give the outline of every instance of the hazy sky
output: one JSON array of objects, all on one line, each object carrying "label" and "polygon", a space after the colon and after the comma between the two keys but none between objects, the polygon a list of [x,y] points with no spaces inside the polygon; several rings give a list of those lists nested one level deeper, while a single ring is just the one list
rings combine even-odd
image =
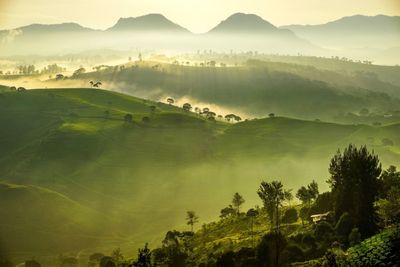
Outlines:
[{"label": "hazy sky", "polygon": [[255,13],[276,25],[295,24],[314,24],[327,22],[341,17],[355,14],[374,15],[379,14],[400,15],[400,0],[0,0],[0,29],[12,28],[33,23],[44,23],[77,22],[85,26],[101,29],[111,27],[121,17],[139,16],[150,13],[161,13],[173,21],[195,32],[205,32],[230,15],[236,12]]}]

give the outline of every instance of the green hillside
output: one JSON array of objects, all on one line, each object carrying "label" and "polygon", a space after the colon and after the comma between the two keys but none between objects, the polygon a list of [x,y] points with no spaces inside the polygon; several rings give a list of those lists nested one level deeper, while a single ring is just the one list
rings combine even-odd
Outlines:
[{"label": "green hillside", "polygon": [[[378,73],[385,73],[385,67],[379,67],[363,70],[351,69],[342,71],[316,66],[309,66],[296,62],[270,62],[254,60],[250,60],[238,66],[221,67],[163,64],[156,62],[139,62],[120,66],[105,68],[97,72],[90,72],[72,77],[72,81],[79,81],[100,80],[108,86],[130,94],[143,96],[153,99],[163,99],[168,96],[172,96],[177,99],[189,99],[196,103],[214,104],[226,109],[235,111],[247,117],[263,117],[272,112],[284,116],[310,120],[318,119],[338,122],[349,121],[354,123],[393,122],[400,122],[398,113],[400,90],[399,86],[389,82]],[[348,112],[357,114],[363,109],[367,109],[370,113],[368,118],[346,119]],[[214,60],[215,64],[234,61],[235,58],[226,58],[222,57]],[[394,68],[387,71],[388,76],[398,74],[398,70]],[[391,119],[384,118],[385,113],[392,114]],[[62,86],[63,81],[50,84]],[[201,62],[211,62],[209,58]]]},{"label": "green hillside", "polygon": [[[61,252],[85,250],[87,253],[97,251],[107,252],[119,246],[128,254],[145,242],[159,244],[162,234],[169,229],[187,229],[184,219],[186,210],[196,210],[203,223],[215,219],[218,215],[218,211],[230,201],[232,193],[239,191],[243,194],[249,207],[260,203],[254,190],[262,179],[281,179],[288,188],[297,188],[307,180],[314,179],[323,183],[326,179],[329,160],[338,148],[342,148],[351,143],[364,144],[378,152],[384,165],[395,164],[400,161],[400,126],[396,124],[382,127],[343,125],[320,122],[296,120],[281,117],[253,120],[235,124],[220,121],[212,122],[198,115],[167,104],[153,102],[109,91],[90,89],[53,89],[12,92],[4,88],[0,101],[0,181],[4,183],[1,187],[0,202],[2,212],[12,218],[2,222],[2,229],[8,229],[6,238],[1,237],[0,243],[15,258],[25,249],[38,254],[45,250]],[[46,235],[41,236],[40,245],[33,241],[25,242],[22,237],[39,230],[33,226],[28,226],[28,218],[35,218],[42,225],[46,225]],[[80,235],[81,240],[73,239],[54,245],[54,236],[73,237]],[[24,205],[24,211],[15,207],[19,194],[25,195],[19,205]],[[54,216],[41,216],[39,210],[45,210]],[[132,114],[132,123],[124,119],[126,114]],[[32,234],[32,240],[37,240],[37,234]],[[388,139],[392,143],[384,143],[382,139]],[[151,106],[156,106],[155,112],[151,111]],[[25,228],[26,232],[16,230]]]}]

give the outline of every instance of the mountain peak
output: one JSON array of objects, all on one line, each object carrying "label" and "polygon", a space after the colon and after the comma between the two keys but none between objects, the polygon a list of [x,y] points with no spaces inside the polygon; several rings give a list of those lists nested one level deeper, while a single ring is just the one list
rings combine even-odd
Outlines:
[{"label": "mountain peak", "polygon": [[120,18],[116,24],[112,27],[107,30],[114,31],[156,31],[179,32],[189,32],[188,30],[173,22],[166,18],[163,14],[153,13],[142,16],[136,17]]},{"label": "mountain peak", "polygon": [[269,32],[278,30],[278,28],[273,25],[259,16],[252,14],[239,13],[235,13],[222,22],[210,31],[212,33],[221,33],[244,32],[253,33],[258,32]]}]

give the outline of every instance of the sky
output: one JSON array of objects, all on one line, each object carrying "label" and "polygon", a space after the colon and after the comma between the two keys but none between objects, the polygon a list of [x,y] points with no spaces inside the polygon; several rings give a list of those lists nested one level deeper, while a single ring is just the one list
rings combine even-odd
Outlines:
[{"label": "sky", "polygon": [[9,29],[34,23],[47,23],[76,22],[84,26],[99,29],[105,29],[111,27],[121,17],[134,17],[151,13],[161,13],[171,20],[196,33],[206,32],[233,13],[240,12],[257,14],[272,23],[278,26],[290,24],[316,24],[328,22],[342,17],[356,14],[369,15],[383,14],[388,15],[400,15],[400,0],[0,0],[0,29]]}]

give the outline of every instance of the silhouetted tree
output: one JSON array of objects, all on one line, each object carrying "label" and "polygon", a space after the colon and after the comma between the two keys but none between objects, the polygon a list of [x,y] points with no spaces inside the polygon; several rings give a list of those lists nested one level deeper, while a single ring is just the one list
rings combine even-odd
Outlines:
[{"label": "silhouetted tree", "polygon": [[271,224],[271,228],[276,227],[274,228],[279,229],[279,209],[282,205],[282,204],[285,199],[285,191],[283,188],[283,184],[279,181],[273,181],[270,183],[263,181],[260,186],[257,192],[262,201],[263,201],[264,207],[270,219]]},{"label": "silhouetted tree", "polygon": [[344,212],[348,212],[354,220],[355,225],[360,231],[363,237],[367,237],[375,233],[377,228],[376,221],[376,214],[374,206],[374,202],[376,198],[379,184],[378,178],[381,173],[381,165],[377,156],[370,153],[365,146],[358,148],[350,144],[341,155],[340,151],[332,158],[329,169],[331,176],[329,180],[333,195],[334,201],[334,213],[337,220]]},{"label": "silhouetted tree", "polygon": [[220,214],[220,218],[226,218],[231,216],[235,214],[236,212],[236,210],[231,206],[233,205],[229,205],[228,207],[221,209]]},{"label": "silhouetted tree", "polygon": [[187,224],[191,226],[191,232],[193,232],[193,228],[194,224],[198,222],[199,217],[196,215],[194,211],[187,211],[187,215],[186,220],[187,220]]},{"label": "silhouetted tree", "polygon": [[124,121],[128,123],[131,123],[133,120],[133,116],[130,114],[126,114],[124,117]]},{"label": "silhouetted tree", "polygon": [[251,220],[251,233],[252,245],[254,248],[254,234],[253,230],[254,224],[254,218],[258,216],[259,214],[259,213],[256,209],[252,208],[247,211],[246,216],[250,218]]},{"label": "silhouetted tree", "polygon": [[174,104],[174,102],[175,102],[173,98],[169,97],[171,98],[167,98],[167,103],[170,105]]},{"label": "silhouetted tree", "polygon": [[186,111],[191,111],[192,107],[190,103],[186,103],[184,104],[183,105],[183,109]]},{"label": "silhouetted tree", "polygon": [[138,258],[136,262],[134,264],[135,267],[151,267],[151,252],[149,248],[148,249],[148,244],[146,243],[144,248],[143,249],[141,248],[138,249]]},{"label": "silhouetted tree", "polygon": [[233,197],[232,202],[233,207],[236,209],[236,213],[239,214],[240,212],[240,207],[245,201],[243,197],[237,192],[236,192]]},{"label": "silhouetted tree", "polygon": [[287,245],[287,241],[280,231],[274,231],[265,235],[261,240],[257,248],[257,259],[259,266],[266,267],[275,267],[284,266],[285,264],[284,262],[285,260],[281,255],[284,251]]},{"label": "silhouetted tree", "polygon": [[116,248],[118,249],[113,250],[111,254],[111,256],[113,260],[113,262],[117,265],[121,264],[123,262],[124,258],[123,254],[121,252],[120,248]]}]

